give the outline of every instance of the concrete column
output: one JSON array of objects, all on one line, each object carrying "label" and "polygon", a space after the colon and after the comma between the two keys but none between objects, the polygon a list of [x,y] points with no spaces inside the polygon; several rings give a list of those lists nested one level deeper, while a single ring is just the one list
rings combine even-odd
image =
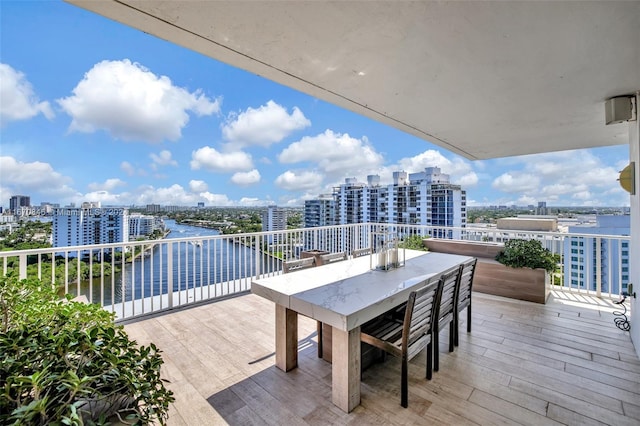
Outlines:
[{"label": "concrete column", "polygon": [[[631,224],[631,239],[629,251],[630,283],[633,283],[633,289],[639,297],[631,298],[631,310],[630,317],[631,327],[630,331],[632,340],[635,346],[636,352],[640,358],[640,262],[634,260],[640,259],[640,116],[637,119],[629,122],[629,143],[630,147],[629,156],[631,162],[635,162],[635,194],[630,196]],[[636,93],[636,112],[640,103],[640,91]]]}]

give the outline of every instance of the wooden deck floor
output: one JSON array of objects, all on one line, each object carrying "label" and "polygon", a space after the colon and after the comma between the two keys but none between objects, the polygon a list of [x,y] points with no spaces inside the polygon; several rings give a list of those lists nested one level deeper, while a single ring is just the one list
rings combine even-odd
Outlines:
[{"label": "wooden deck floor", "polygon": [[640,425],[640,364],[627,333],[614,327],[611,303],[592,299],[590,303],[582,303],[584,298],[559,293],[552,295],[546,306],[474,293],[473,332],[469,334],[461,328],[460,345],[454,353],[448,354],[446,332],[441,336],[440,369],[431,381],[424,379],[425,355],[419,356],[410,362],[409,408],[403,409],[399,403],[400,362],[392,357],[364,371],[362,379],[362,404],[348,415],[331,403],[331,366],[316,357],[315,322],[301,317],[299,323],[299,368],[288,374],[274,367],[274,304],[251,294],[154,317],[126,325],[127,332],[140,343],[152,341],[162,349],[165,362],[163,373],[176,396],[169,418],[169,425],[311,425],[508,424]]}]

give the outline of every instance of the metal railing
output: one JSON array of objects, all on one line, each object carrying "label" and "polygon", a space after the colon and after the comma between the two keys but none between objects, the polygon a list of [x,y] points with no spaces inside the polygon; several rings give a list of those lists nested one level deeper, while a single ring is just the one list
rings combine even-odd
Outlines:
[{"label": "metal railing", "polygon": [[126,319],[250,291],[252,278],[282,273],[282,261],[300,257],[306,251],[350,252],[370,246],[370,235],[389,228],[402,239],[415,235],[419,236],[500,243],[513,238],[537,239],[552,252],[560,255],[559,270],[550,277],[554,288],[606,297],[617,297],[626,289],[629,237],[623,236],[547,232],[511,231],[492,228],[460,228],[366,223],[360,224],[297,229],[283,231],[181,238],[121,243],[0,252],[0,272],[4,275],[11,273],[21,278],[36,278],[57,285],[60,294],[80,295],[114,313],[119,320]]}]

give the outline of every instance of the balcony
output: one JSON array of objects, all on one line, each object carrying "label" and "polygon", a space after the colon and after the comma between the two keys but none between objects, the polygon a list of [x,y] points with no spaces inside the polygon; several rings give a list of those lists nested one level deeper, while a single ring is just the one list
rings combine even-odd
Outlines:
[{"label": "balcony", "polygon": [[[410,362],[409,409],[399,406],[399,361],[391,358],[362,372],[362,404],[348,415],[331,403],[331,365],[317,357],[316,321],[299,318],[299,368],[286,374],[274,366],[274,304],[250,293],[252,277],[280,274],[282,260],[300,256],[301,251],[313,248],[334,252],[368,247],[371,234],[384,224],[360,224],[238,235],[172,239],[0,253],[0,274],[15,268],[21,277],[33,276],[61,283],[61,292],[83,295],[116,314],[131,336],[140,343],[153,342],[163,350],[166,363],[163,372],[177,398],[171,409],[169,424],[364,424],[472,424],[512,423],[525,424],[636,424],[640,423],[640,364],[628,334],[613,325],[620,291],[602,283],[605,275],[573,287],[563,271],[555,276],[552,295],[544,305],[474,293],[473,332],[467,335],[462,324],[460,347],[448,354],[446,332],[441,337],[441,369],[430,382],[424,379],[424,354]],[[538,238],[553,252],[569,257],[572,238],[607,238],[610,250],[622,250],[629,237],[568,234],[465,228],[443,228],[408,225],[392,225],[399,235],[430,235],[451,234],[473,241],[501,241],[516,237]],[[598,260],[601,272],[622,270],[611,258]],[[58,256],[52,268],[51,258]],[[84,266],[75,259],[84,258]]]},{"label": "balcony", "polygon": [[299,317],[299,368],[286,374],[274,366],[274,304],[251,293],[130,323],[125,326],[129,334],[141,343],[152,341],[164,350],[164,373],[177,397],[169,416],[169,425],[246,424],[456,424],[598,424],[637,425],[640,421],[640,364],[627,334],[614,326],[612,311],[616,309],[610,301],[555,290],[546,306],[475,293],[473,303],[473,330],[469,335],[462,328],[460,346],[452,353],[447,352],[445,331],[442,337],[440,368],[431,381],[425,380],[425,355],[420,355],[409,363],[409,408],[404,410],[399,403],[399,360],[392,357],[365,370],[362,377],[362,403],[351,414],[344,413],[331,403],[331,365],[317,357],[315,321]]}]

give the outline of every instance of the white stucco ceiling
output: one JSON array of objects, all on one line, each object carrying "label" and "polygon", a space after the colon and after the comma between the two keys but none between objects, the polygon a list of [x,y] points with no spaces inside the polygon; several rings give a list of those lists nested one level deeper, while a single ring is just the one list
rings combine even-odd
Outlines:
[{"label": "white stucco ceiling", "polygon": [[66,0],[74,4],[175,43],[391,125],[471,159],[478,159],[628,143],[628,125],[604,125],[604,100],[640,90],[640,1],[496,2],[359,2],[192,1]]}]

